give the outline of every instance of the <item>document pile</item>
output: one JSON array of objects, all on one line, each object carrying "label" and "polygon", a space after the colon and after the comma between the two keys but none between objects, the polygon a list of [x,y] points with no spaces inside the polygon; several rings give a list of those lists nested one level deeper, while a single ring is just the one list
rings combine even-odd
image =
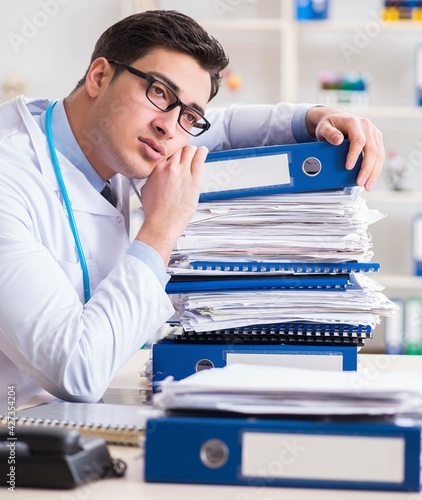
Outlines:
[{"label": "document pile", "polygon": [[313,370],[276,366],[234,364],[221,368],[201,371],[177,382],[170,378],[160,383],[161,391],[153,395],[153,404],[161,410],[174,410],[231,412],[250,415],[303,415],[310,416],[321,415],[326,416],[409,415],[422,417],[422,390],[421,377],[413,372],[388,373],[380,371],[375,378],[370,370],[328,372],[323,370]]},{"label": "document pile", "polygon": [[280,367],[235,364],[219,369],[206,370],[179,381],[165,380],[162,384],[162,391],[153,396],[153,403],[166,412],[166,416],[148,420],[145,454],[145,481],[210,484],[233,484],[258,487],[273,486],[407,491],[419,491],[421,484],[422,386],[418,373],[378,373],[376,377],[362,369],[357,372],[331,372]]},{"label": "document pile", "polygon": [[[368,209],[355,182],[358,170],[347,171],[344,166],[349,144],[335,147],[325,143],[313,143],[214,153],[207,164],[202,200],[193,219],[177,243],[168,270],[172,276],[166,289],[171,296],[176,312],[173,322],[181,325],[152,352],[159,363],[160,349],[165,349],[164,344],[219,344],[224,347],[216,359],[224,357],[228,345],[276,345],[279,353],[281,345],[305,346],[309,354],[310,346],[353,347],[356,362],[357,350],[369,338],[381,315],[391,313],[395,307],[381,292],[382,287],[363,273],[379,270],[379,264],[370,262],[373,256],[368,226],[383,217],[379,212]],[[212,184],[209,176],[218,174],[226,182],[222,188]],[[264,186],[255,186],[265,176],[277,172],[281,178],[263,181]],[[170,374],[161,363],[154,373]],[[211,358],[209,366],[220,366]],[[356,363],[348,368],[343,366],[339,369],[356,369]]]},{"label": "document pile", "polygon": [[379,265],[369,263],[372,256],[370,239],[366,226],[381,217],[377,212],[368,210],[366,203],[360,196],[360,188],[356,187],[334,192],[276,195],[200,203],[196,216],[178,242],[169,269],[173,276],[167,289],[168,293],[172,293],[180,322],[186,331],[206,332],[256,324],[266,324],[297,321],[330,324],[368,325],[372,330],[379,321],[379,314],[391,307],[380,291],[381,287],[364,275],[363,271],[377,271]]}]

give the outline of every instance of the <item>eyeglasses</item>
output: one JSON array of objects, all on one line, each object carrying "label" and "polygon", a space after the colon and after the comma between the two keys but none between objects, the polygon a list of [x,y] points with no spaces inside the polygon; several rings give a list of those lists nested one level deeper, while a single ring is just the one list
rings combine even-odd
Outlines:
[{"label": "eyeglasses", "polygon": [[192,136],[199,136],[210,128],[211,125],[205,117],[195,109],[184,104],[170,87],[158,79],[131,66],[111,58],[108,62],[122,67],[132,74],[147,81],[148,85],[146,92],[146,97],[155,107],[164,112],[168,112],[179,106],[181,108],[179,113],[178,122],[182,129]]}]

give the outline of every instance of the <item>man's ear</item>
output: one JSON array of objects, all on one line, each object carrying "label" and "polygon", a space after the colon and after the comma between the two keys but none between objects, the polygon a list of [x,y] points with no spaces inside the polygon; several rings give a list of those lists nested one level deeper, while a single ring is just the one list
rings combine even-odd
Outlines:
[{"label": "man's ear", "polygon": [[109,83],[114,73],[114,70],[108,62],[103,56],[94,60],[91,64],[86,77],[85,84],[86,90],[90,97],[97,97],[103,87]]}]

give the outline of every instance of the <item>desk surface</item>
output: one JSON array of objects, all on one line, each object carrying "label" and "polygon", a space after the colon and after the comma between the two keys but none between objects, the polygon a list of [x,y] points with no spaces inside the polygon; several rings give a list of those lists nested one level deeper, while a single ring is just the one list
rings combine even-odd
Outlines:
[{"label": "desk surface", "polygon": [[[422,495],[414,493],[397,493],[361,491],[298,489],[257,486],[242,487],[232,486],[187,485],[147,483],[143,482],[143,463],[142,450],[134,447],[110,446],[110,452],[114,458],[122,458],[128,465],[126,477],[118,479],[108,479],[85,485],[73,490],[39,490],[20,488],[13,494],[13,499],[42,500],[56,499],[65,500],[90,500],[118,498],[142,500],[210,500],[277,500],[301,500],[305,499],[320,500],[388,500],[413,500],[422,499]],[[381,371],[413,371],[422,373],[422,356],[391,356],[366,354],[359,357],[359,366],[370,368],[370,376],[376,377]],[[110,385],[111,389],[145,389],[145,380],[140,375],[150,351],[140,350],[117,374]],[[34,404],[38,404],[45,395],[32,400]],[[5,490],[1,498],[8,492]]]}]

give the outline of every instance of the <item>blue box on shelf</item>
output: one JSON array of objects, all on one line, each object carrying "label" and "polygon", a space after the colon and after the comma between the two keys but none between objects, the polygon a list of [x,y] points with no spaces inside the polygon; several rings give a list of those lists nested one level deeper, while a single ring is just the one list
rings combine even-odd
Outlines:
[{"label": "blue box on shelf", "polygon": [[323,20],[327,19],[328,15],[329,0],[296,0],[296,17],[298,21]]}]

